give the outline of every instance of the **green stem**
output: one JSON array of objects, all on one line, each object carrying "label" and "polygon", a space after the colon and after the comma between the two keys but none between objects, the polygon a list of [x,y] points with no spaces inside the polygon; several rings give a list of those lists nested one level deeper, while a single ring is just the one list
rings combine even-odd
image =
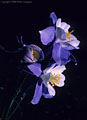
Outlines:
[{"label": "green stem", "polygon": [[17,105],[12,113],[8,116],[7,120],[9,120],[16,111],[20,105],[22,101],[23,101],[27,94],[25,94]]},{"label": "green stem", "polygon": [[20,105],[21,103],[27,95],[29,90],[33,87],[34,84],[35,86],[35,82],[27,91],[23,93],[23,97],[22,95],[20,102],[19,100],[19,104],[18,102],[17,105],[11,114],[9,115],[7,120],[9,120],[16,111]]},{"label": "green stem", "polygon": [[6,115],[5,120],[7,120],[7,118],[9,114],[10,110],[12,107],[17,97],[21,91],[22,85],[23,87],[24,82],[27,77],[27,75],[22,82],[20,86],[18,91],[17,92],[17,93],[13,98],[11,101],[11,102]]}]

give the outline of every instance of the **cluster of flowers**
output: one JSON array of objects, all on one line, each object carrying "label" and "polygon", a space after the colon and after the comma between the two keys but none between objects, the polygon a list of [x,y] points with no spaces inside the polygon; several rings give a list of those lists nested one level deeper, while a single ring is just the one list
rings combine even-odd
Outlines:
[{"label": "cluster of flowers", "polygon": [[41,69],[41,65],[38,61],[44,60],[44,54],[41,48],[33,44],[29,45],[28,48],[29,48],[27,52],[28,54],[24,57],[25,61],[29,61],[31,64],[27,66],[30,71],[37,77],[38,77],[38,80],[36,84],[35,91],[33,98],[31,102],[33,104],[37,104],[40,100],[41,96],[44,96],[44,98],[52,98],[56,93],[54,87],[55,86],[61,87],[64,86],[65,76],[62,74],[66,69],[65,65],[71,61],[71,60],[75,62],[76,65],[77,63],[75,57],[71,54],[70,50],[79,49],[78,45],[79,47],[80,41],[71,33],[74,31],[69,32],[70,25],[65,22],[61,22],[61,18],[57,18],[54,12],[53,11],[50,15],[50,18],[52,22],[52,25],[40,31],[39,30],[40,35],[40,39],[43,45],[50,45],[51,42],[52,50],[51,48],[52,57],[51,57],[54,61],[54,63],[48,65],[48,67],[43,70]]}]

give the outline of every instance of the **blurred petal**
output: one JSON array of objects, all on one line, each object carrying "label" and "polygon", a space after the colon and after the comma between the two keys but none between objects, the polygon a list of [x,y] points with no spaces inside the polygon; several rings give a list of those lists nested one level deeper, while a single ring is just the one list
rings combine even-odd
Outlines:
[{"label": "blurred petal", "polygon": [[37,82],[36,86],[35,91],[33,98],[31,102],[33,104],[38,104],[38,102],[39,102],[42,95],[42,84],[40,85],[39,86]]},{"label": "blurred petal", "polygon": [[41,68],[41,64],[37,63],[32,63],[34,64],[28,65],[29,70],[32,72],[34,72],[32,73],[38,77],[40,76],[42,72]]},{"label": "blurred petal", "polygon": [[52,27],[47,27],[47,28],[41,31],[39,31],[42,44],[46,45],[53,41],[54,39],[55,31],[55,27],[54,27],[50,26]]},{"label": "blurred petal", "polygon": [[49,94],[52,96],[55,96],[56,93],[54,88],[49,84],[47,84]]},{"label": "blurred petal", "polygon": [[51,12],[50,17],[52,20],[53,24],[55,24],[57,20],[57,17],[55,13],[53,12]]},{"label": "blurred petal", "polygon": [[58,18],[57,22],[56,23],[56,27],[61,27],[61,18]]},{"label": "blurred petal", "polygon": [[54,43],[53,47],[52,56],[55,62],[59,65],[63,65],[69,62],[68,57],[69,59],[70,54],[71,53],[67,50],[61,47],[62,46],[58,43]]}]

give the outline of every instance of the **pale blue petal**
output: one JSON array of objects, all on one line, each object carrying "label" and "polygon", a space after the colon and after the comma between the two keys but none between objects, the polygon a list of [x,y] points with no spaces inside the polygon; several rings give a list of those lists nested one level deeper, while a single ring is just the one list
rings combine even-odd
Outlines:
[{"label": "pale blue petal", "polygon": [[62,42],[62,40],[66,40],[66,34],[64,30],[58,27],[56,29],[56,39],[60,39]]},{"label": "pale blue petal", "polygon": [[61,43],[61,46],[66,49],[68,50],[72,50],[77,49],[75,47],[71,45],[67,42],[63,42],[65,43]]},{"label": "pale blue petal", "polygon": [[48,27],[41,31],[39,31],[40,35],[40,38],[43,45],[47,45],[54,40],[55,32],[55,27],[51,26],[52,27]]},{"label": "pale blue petal", "polygon": [[31,72],[34,72],[32,73],[38,77],[40,76],[42,72],[41,68],[41,64],[37,63],[33,63],[33,64],[27,66]]}]

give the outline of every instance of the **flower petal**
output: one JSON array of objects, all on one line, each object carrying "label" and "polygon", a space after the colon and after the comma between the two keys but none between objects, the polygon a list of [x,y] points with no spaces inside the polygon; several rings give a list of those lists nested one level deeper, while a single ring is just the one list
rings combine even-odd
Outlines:
[{"label": "flower petal", "polygon": [[68,24],[67,23],[64,29],[65,32],[68,32],[69,31],[70,25]]},{"label": "flower petal", "polygon": [[66,71],[66,69],[64,65],[60,66],[57,65],[57,66],[53,68],[50,72],[52,73],[50,74],[55,74],[55,75],[59,73],[60,75],[65,69]]},{"label": "flower petal", "polygon": [[49,67],[48,67],[44,70],[43,71],[44,74],[50,73],[52,69],[56,66],[56,63],[53,64]]},{"label": "flower petal", "polygon": [[58,85],[57,83],[56,86],[61,87],[65,86],[64,85],[64,81],[60,81]]},{"label": "flower petal", "polygon": [[61,44],[62,48],[65,48],[67,50],[72,50],[77,49],[71,45],[69,41],[66,42],[62,42]]},{"label": "flower petal", "polygon": [[44,58],[44,54],[42,50],[39,46],[32,44],[28,45],[25,45],[24,48],[25,52],[24,55],[25,53],[24,58],[24,62],[28,63],[32,63],[43,60]]},{"label": "flower petal", "polygon": [[67,25],[67,23],[66,22],[62,22],[61,24],[61,28],[64,29]]},{"label": "flower petal", "polygon": [[53,12],[51,12],[50,17],[52,20],[53,24],[55,24],[57,20],[57,17],[55,13]]},{"label": "flower petal", "polygon": [[59,65],[63,65],[68,63],[70,61],[68,59],[70,55],[70,52],[67,50],[61,47],[62,46],[58,43],[54,43],[52,52],[52,56],[55,62]]},{"label": "flower petal", "polygon": [[48,89],[43,83],[43,94],[44,98],[52,98],[53,96],[49,94]]},{"label": "flower petal", "polygon": [[78,47],[80,43],[80,42],[81,41],[77,40],[77,38],[73,35],[71,33],[71,41],[69,41],[69,44],[73,46],[77,49],[80,47]]},{"label": "flower petal", "polygon": [[58,18],[57,22],[56,23],[56,27],[61,27],[61,18]]},{"label": "flower petal", "polygon": [[32,63],[34,64],[28,65],[29,70],[32,72],[34,72],[32,73],[38,77],[40,76],[42,72],[41,68],[41,64],[37,63]]},{"label": "flower petal", "polygon": [[49,84],[47,84],[49,94],[52,96],[55,96],[56,93],[54,88]]},{"label": "flower petal", "polygon": [[58,27],[57,29],[56,27],[56,41],[61,42],[65,40],[66,38],[66,34],[64,30]]},{"label": "flower petal", "polygon": [[60,87],[64,86],[65,76],[62,74],[60,74],[61,80],[59,80],[57,84],[57,82],[55,82],[56,86]]},{"label": "flower petal", "polygon": [[42,44],[45,45],[46,45],[53,41],[54,39],[55,31],[55,27],[51,26],[52,27],[48,27],[41,31],[39,31]]},{"label": "flower petal", "polygon": [[46,74],[42,74],[40,77],[43,81],[44,84],[47,85],[47,81],[48,82],[50,77],[50,73]]},{"label": "flower petal", "polygon": [[32,100],[31,103],[34,104],[38,104],[38,102],[39,102],[42,95],[42,82],[41,85],[38,85],[38,82],[37,82],[34,95]]}]

